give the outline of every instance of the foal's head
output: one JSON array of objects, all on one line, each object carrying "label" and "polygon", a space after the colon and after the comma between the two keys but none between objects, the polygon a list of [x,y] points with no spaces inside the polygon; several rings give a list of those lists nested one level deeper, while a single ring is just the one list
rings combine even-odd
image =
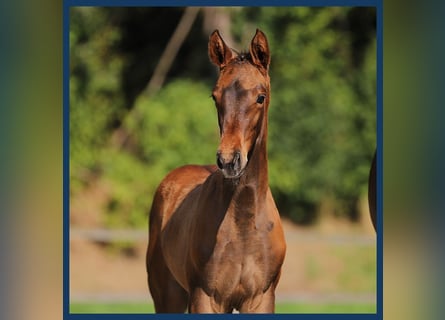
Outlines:
[{"label": "foal's head", "polygon": [[220,133],[220,143],[217,153],[217,164],[226,178],[239,178],[243,173],[249,161],[253,151],[260,139],[265,139],[267,117],[267,113],[270,97],[270,82],[268,72],[270,61],[270,54],[267,39],[262,31],[257,30],[251,42],[249,52],[236,54],[228,47],[216,29],[210,37],[208,49],[211,61],[220,68],[220,74],[212,93],[217,108]]}]

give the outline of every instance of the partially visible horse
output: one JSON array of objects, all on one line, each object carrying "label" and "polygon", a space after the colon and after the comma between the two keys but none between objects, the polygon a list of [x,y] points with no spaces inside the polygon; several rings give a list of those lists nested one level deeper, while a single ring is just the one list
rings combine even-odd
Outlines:
[{"label": "partially visible horse", "polygon": [[217,109],[220,138],[216,159],[217,166],[187,165],[176,169],[166,176],[155,193],[149,220],[149,242],[146,261],[149,288],[155,305],[156,312],[184,312],[188,308],[189,313],[228,313],[236,309],[240,312],[274,313],[275,289],[279,280],[286,247],[280,218],[268,184],[267,138],[268,110],[270,98],[270,81],[268,73],[270,61],[269,47],[265,34],[258,29],[252,40],[248,52],[237,54],[229,48],[216,30],[210,36],[208,50],[211,61],[220,68],[220,73],[212,94]]},{"label": "partially visible horse", "polygon": [[376,153],[374,153],[374,155],[371,166],[369,175],[368,184],[368,201],[370,213],[371,220],[374,228],[377,232],[377,215],[376,204],[377,200],[376,197],[377,189],[376,178],[377,174],[376,165]]}]

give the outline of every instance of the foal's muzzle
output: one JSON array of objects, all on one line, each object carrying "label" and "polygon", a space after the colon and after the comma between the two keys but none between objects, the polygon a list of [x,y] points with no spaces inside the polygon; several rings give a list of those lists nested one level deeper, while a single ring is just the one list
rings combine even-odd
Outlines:
[{"label": "foal's muzzle", "polygon": [[242,164],[241,153],[240,151],[236,151],[232,153],[225,154],[220,151],[218,151],[216,155],[216,160],[218,168],[221,170],[225,178],[237,178],[241,175],[242,171]]}]

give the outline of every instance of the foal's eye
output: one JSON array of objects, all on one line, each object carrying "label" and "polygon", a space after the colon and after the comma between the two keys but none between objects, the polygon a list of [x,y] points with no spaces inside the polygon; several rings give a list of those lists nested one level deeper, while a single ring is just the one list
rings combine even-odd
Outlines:
[{"label": "foal's eye", "polygon": [[260,94],[257,98],[257,101],[256,102],[260,104],[262,104],[264,101],[266,96],[263,94],[261,96]]}]

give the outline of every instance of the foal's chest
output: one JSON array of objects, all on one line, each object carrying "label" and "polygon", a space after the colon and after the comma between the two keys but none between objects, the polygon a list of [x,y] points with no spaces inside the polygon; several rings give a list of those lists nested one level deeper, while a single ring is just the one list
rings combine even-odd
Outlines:
[{"label": "foal's chest", "polygon": [[240,300],[254,296],[266,290],[272,282],[278,265],[276,265],[272,256],[271,247],[267,234],[259,230],[251,230],[242,234],[238,231],[228,234],[224,232],[218,235],[219,238],[215,247],[213,254],[205,266],[204,272],[208,288],[212,292],[218,297],[224,300]]}]

